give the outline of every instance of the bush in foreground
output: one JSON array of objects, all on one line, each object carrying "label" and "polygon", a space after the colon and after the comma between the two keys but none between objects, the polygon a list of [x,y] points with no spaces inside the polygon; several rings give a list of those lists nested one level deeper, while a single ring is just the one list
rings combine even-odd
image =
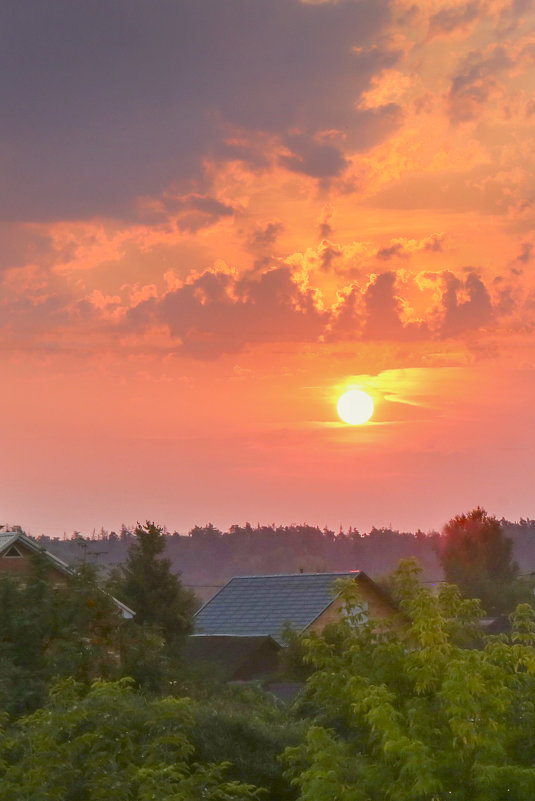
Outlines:
[{"label": "bush in foreground", "polygon": [[68,679],[55,686],[46,705],[32,715],[18,720],[10,732],[0,733],[0,797],[20,801],[135,801],[168,801],[251,801],[258,798],[258,791],[250,786],[225,779],[225,765],[201,764],[194,761],[194,748],[185,732],[191,720],[190,702],[186,699],[167,698],[150,700],[132,689],[130,680],[124,679],[117,682],[95,682],[88,692]]},{"label": "bush in foreground", "polygon": [[[392,623],[388,628],[374,629],[360,614],[353,582],[344,589],[348,615],[328,636],[309,639],[308,658],[315,670],[308,682],[309,699],[316,709],[315,720],[299,746],[286,750],[288,774],[303,801],[446,801],[531,801],[535,796],[535,625],[533,608],[523,603],[512,616],[512,635],[484,636],[478,626],[479,602],[463,599],[456,587],[445,585],[436,596],[418,585],[415,564],[407,561],[394,577],[405,618]],[[468,642],[477,647],[462,647]]]}]

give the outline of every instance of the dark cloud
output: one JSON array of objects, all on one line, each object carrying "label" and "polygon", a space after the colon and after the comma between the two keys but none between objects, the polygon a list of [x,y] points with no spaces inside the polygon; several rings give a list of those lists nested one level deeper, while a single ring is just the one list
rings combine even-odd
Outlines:
[{"label": "dark cloud", "polygon": [[263,225],[259,225],[250,237],[249,242],[250,247],[254,250],[266,248],[274,244],[284,229],[283,223],[279,221],[269,221]]},{"label": "dark cloud", "polygon": [[422,333],[419,326],[414,324],[403,325],[400,315],[402,307],[400,298],[396,294],[397,273],[391,271],[380,274],[368,287],[364,296],[365,312],[365,323],[363,333],[364,338],[380,340],[389,339],[402,339],[420,337]]},{"label": "dark cloud", "polygon": [[514,311],[518,305],[516,296],[515,287],[508,283],[503,276],[496,276],[493,281],[495,297],[493,308],[493,312],[502,315],[507,315]]},{"label": "dark cloud", "polygon": [[330,144],[315,142],[304,136],[293,136],[286,139],[286,143],[293,151],[291,155],[284,155],[279,158],[279,163],[291,171],[305,174],[315,178],[332,178],[342,173],[349,163],[339,148]]},{"label": "dark cloud", "polygon": [[391,245],[379,249],[376,254],[376,257],[381,260],[389,260],[394,257],[407,257],[407,253],[404,248],[403,243],[399,242],[396,242]]},{"label": "dark cloud", "polygon": [[[341,175],[350,163],[341,147],[331,143],[318,141],[308,134],[295,134],[284,137],[284,143],[292,152],[288,155],[279,156],[279,163],[289,170],[326,181]],[[363,152],[376,145],[392,134],[400,127],[403,117],[402,109],[394,102],[376,108],[355,110],[345,124],[353,123],[345,136],[345,143],[355,152]],[[392,54],[386,54],[383,66],[387,66],[393,59]]]},{"label": "dark cloud", "polygon": [[401,12],[396,20],[399,25],[403,26],[408,25],[408,26],[416,24],[421,14],[421,8],[415,3],[407,8],[399,10]]},{"label": "dark cloud", "polygon": [[343,253],[343,250],[340,246],[324,240],[320,248],[321,268],[323,272],[330,272],[336,259],[340,257]]},{"label": "dark cloud", "polygon": [[0,323],[3,334],[7,334],[7,339],[11,342],[10,347],[16,342],[26,342],[38,348],[43,339],[53,339],[58,329],[71,323],[69,307],[71,299],[67,292],[51,292],[47,293],[42,290],[27,291],[17,297],[10,297],[8,301],[0,302]]},{"label": "dark cloud", "polygon": [[333,232],[331,221],[333,214],[333,210],[330,206],[326,206],[322,209],[322,213],[318,223],[319,233],[321,239],[327,239],[332,236]]},{"label": "dark cloud", "polygon": [[529,11],[534,8],[534,4],[533,0],[511,0],[509,4],[504,7],[504,12],[516,16]]},{"label": "dark cloud", "polygon": [[[262,131],[286,138],[291,131],[300,131],[286,166],[319,177],[336,175],[344,168],[344,155],[333,145],[316,143],[317,134],[328,129],[348,130],[365,147],[384,135],[396,110],[358,112],[354,104],[375,73],[397,56],[378,47],[365,51],[361,46],[377,39],[389,16],[389,0],[351,0],[315,5],[292,0],[202,0],[94,0],[89,4],[76,0],[25,0],[18,2],[7,1],[0,8],[0,66],[4,77],[0,90],[3,121],[0,147],[3,175],[0,216],[18,219],[55,219],[107,214],[130,215],[133,196],[157,194],[170,184],[202,179],[202,158],[220,150],[229,125],[248,131]],[[190,189],[186,183],[178,188],[183,194]]]},{"label": "dark cloud", "polygon": [[222,202],[211,196],[191,193],[184,196],[177,196],[166,194],[157,199],[152,199],[147,203],[140,202],[139,215],[145,224],[154,224],[173,223],[180,231],[195,232],[203,228],[209,227],[217,223],[222,218],[233,216],[236,208],[228,204]]},{"label": "dark cloud", "polygon": [[[0,297],[0,332],[9,337],[12,345],[40,348],[48,342],[66,350],[80,347],[114,347],[119,340],[127,341],[130,336],[140,349],[152,347],[150,331],[157,330],[158,348],[197,359],[212,360],[247,347],[269,343],[301,343],[378,341],[406,342],[455,337],[491,325],[499,315],[508,315],[520,305],[518,287],[513,280],[498,277],[493,284],[494,307],[486,286],[473,270],[461,278],[450,272],[426,274],[427,279],[440,282],[442,293],[439,308],[429,307],[422,320],[405,320],[407,309],[407,288],[396,271],[388,271],[372,277],[365,289],[355,281],[341,290],[335,303],[324,308],[316,290],[303,283],[298,269],[285,265],[241,276],[236,273],[212,270],[194,274],[183,284],[158,295],[156,286],[138,287],[128,300],[127,288],[122,298],[95,292],[75,300],[70,289],[63,280],[53,292],[43,290],[36,272],[35,289],[22,288],[17,297]],[[162,344],[161,328],[169,331],[168,345]],[[524,308],[529,309],[533,299],[529,299]]]},{"label": "dark cloud", "polygon": [[363,309],[362,290],[357,282],[353,282],[345,291],[339,301],[335,310],[329,326],[328,339],[335,341],[341,339],[355,339],[359,338],[363,322]]},{"label": "dark cloud", "polygon": [[492,94],[497,89],[497,77],[505,70],[512,66],[512,61],[505,47],[496,44],[489,52],[472,51],[463,60],[452,80],[448,98],[448,106],[450,119],[455,122],[464,122],[477,118]]},{"label": "dark cloud", "polygon": [[430,17],[428,34],[430,38],[435,36],[448,34],[465,27],[480,17],[481,11],[481,3],[474,0],[461,5],[442,9]]},{"label": "dark cloud", "polygon": [[269,168],[272,162],[271,154],[266,149],[270,144],[265,142],[261,143],[254,141],[246,141],[242,138],[237,140],[231,136],[225,138],[224,131],[222,134],[223,138],[215,140],[212,146],[212,152],[216,158],[226,161],[239,161],[247,163],[248,167],[256,171],[261,171]]},{"label": "dark cloud", "polygon": [[192,194],[182,198],[168,198],[165,203],[165,209],[168,214],[175,217],[177,227],[182,230],[192,232],[213,225],[223,218],[231,216],[235,213],[235,209],[230,205],[223,203],[212,197]]},{"label": "dark cloud", "polygon": [[[128,312],[127,326],[132,330],[165,325],[175,340],[177,352],[199,359],[215,359],[226,353],[236,352],[248,345],[272,342],[317,342],[323,337],[329,340],[414,341],[437,337],[453,337],[489,324],[494,317],[488,290],[475,272],[469,272],[464,280],[447,271],[440,276],[443,286],[439,327],[433,332],[426,321],[403,322],[402,315],[404,302],[397,284],[397,272],[389,271],[375,276],[364,292],[356,282],[348,286],[333,309],[320,310],[314,291],[299,285],[294,278],[291,268],[285,266],[268,270],[256,277],[238,278],[235,274],[207,271],[190,282],[160,297],[144,300]],[[508,299],[503,293],[504,312]]]},{"label": "dark cloud", "polygon": [[21,267],[29,263],[45,261],[49,259],[52,252],[51,240],[48,236],[28,225],[6,222],[0,223],[0,272],[15,267]]},{"label": "dark cloud", "polygon": [[247,344],[270,342],[303,341],[318,341],[328,316],[317,308],[313,291],[297,286],[288,267],[282,267],[267,271],[258,278],[237,279],[234,275],[218,272],[206,272],[190,283],[168,293],[159,299],[152,298],[139,304],[129,311],[128,322],[133,327],[159,325],[166,325],[171,335],[179,340],[176,351],[200,359],[214,359],[226,353],[238,352]]},{"label": "dark cloud", "polygon": [[443,252],[443,243],[445,236],[444,234],[433,234],[424,241],[423,250],[427,252]]},{"label": "dark cloud", "polygon": [[517,261],[523,264],[527,264],[531,261],[533,253],[533,243],[529,242],[522,242],[521,245],[521,251],[516,260]]},{"label": "dark cloud", "polygon": [[[443,317],[441,332],[443,336],[450,337],[458,335],[465,331],[474,330],[489,324],[493,318],[493,309],[487,288],[475,272],[469,272],[464,281],[460,279],[451,272],[447,271],[442,274],[444,289],[442,297]],[[459,300],[459,295],[465,295],[466,299]]]},{"label": "dark cloud", "polygon": [[501,34],[508,34],[515,30],[523,22],[523,15],[529,13],[535,6],[534,0],[510,0],[510,2],[505,4],[500,14],[498,22],[498,29]]},{"label": "dark cloud", "polygon": [[430,334],[427,324],[418,322],[403,323],[401,316],[403,301],[397,291],[397,272],[387,271],[374,277],[363,293],[358,283],[353,283],[348,289],[335,310],[329,333],[329,339],[348,338],[382,341],[387,340],[415,340],[424,338]]},{"label": "dark cloud", "polygon": [[407,258],[417,252],[441,252],[444,238],[444,233],[435,233],[421,240],[397,239],[392,239],[390,245],[379,248],[376,253],[376,258],[383,261],[387,261],[393,258]]}]

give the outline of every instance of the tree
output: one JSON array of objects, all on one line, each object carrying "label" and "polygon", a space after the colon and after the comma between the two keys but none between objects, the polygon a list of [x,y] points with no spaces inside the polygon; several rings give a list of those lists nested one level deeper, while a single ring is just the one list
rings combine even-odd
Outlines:
[{"label": "tree", "polygon": [[54,677],[73,676],[79,681],[87,683],[98,677],[116,677],[122,673],[118,648],[121,641],[121,629],[125,623],[114,600],[98,586],[93,566],[83,565],[61,585],[55,587],[48,578],[46,561],[37,554],[32,561],[32,569],[24,584],[9,577],[0,578],[0,706],[16,714],[28,712],[44,701],[48,684]]},{"label": "tree", "polygon": [[123,679],[117,683],[96,681],[88,691],[71,680],[65,680],[53,688],[47,705],[31,716],[21,719],[7,732],[0,731],[0,798],[26,801],[101,801],[108,799],[139,801],[174,799],[182,801],[251,801],[259,796],[254,787],[224,778],[225,765],[198,764],[186,730],[191,714],[189,699],[162,698],[150,700],[132,689],[131,680]]},{"label": "tree", "polygon": [[512,542],[503,532],[499,521],[478,506],[469,513],[456,516],[445,525],[440,542],[440,556],[446,580],[457,585],[466,597],[480,597],[486,612],[491,613],[510,611],[515,601],[515,588],[514,583],[518,573],[518,565],[512,561]]},{"label": "tree", "polygon": [[228,686],[220,689],[211,696],[192,703],[191,727],[187,729],[189,738],[195,747],[197,756],[202,762],[228,764],[227,773],[229,778],[263,788],[266,794],[261,796],[263,801],[294,801],[297,793],[284,776],[284,766],[280,758],[286,747],[298,743],[307,722],[294,715],[288,705],[258,687]]},{"label": "tree", "polygon": [[[300,745],[285,752],[289,776],[299,791],[299,801],[481,801],[530,801],[535,795],[535,613],[529,605],[520,605],[512,617],[513,630],[510,637],[485,637],[476,626],[481,613],[478,601],[463,599],[457,587],[443,586],[436,596],[417,585],[413,564],[402,565],[396,582],[402,594],[401,606],[409,622],[394,621],[388,628],[375,629],[360,615],[355,585],[344,590],[348,614],[329,635],[309,638],[309,659],[315,670],[307,684],[308,700],[315,710],[315,717]],[[479,640],[477,648],[462,647],[468,638]]]},{"label": "tree", "polygon": [[158,627],[169,646],[173,648],[179,645],[184,636],[191,631],[193,613],[195,609],[195,596],[183,587],[178,575],[171,572],[171,560],[162,557],[166,542],[162,529],[148,521],[144,526],[138,526],[135,531],[136,540],[130,547],[127,561],[120,571],[112,586],[119,598],[136,612],[136,624],[143,625],[147,624]]}]

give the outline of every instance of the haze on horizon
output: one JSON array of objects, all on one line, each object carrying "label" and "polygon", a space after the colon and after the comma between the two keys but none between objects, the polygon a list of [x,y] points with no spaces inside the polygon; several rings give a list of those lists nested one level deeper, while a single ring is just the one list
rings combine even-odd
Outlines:
[{"label": "haze on horizon", "polygon": [[[535,11],[533,0],[232,0],[96,0],[92,4],[23,0],[1,7],[2,92],[0,227],[0,336],[3,391],[0,396],[2,518],[34,533],[111,528],[149,518],[181,531],[211,520],[221,528],[241,521],[393,527],[406,530],[440,528],[451,516],[479,505],[501,518],[535,517],[533,466],[535,439],[534,233]],[[372,394],[376,413],[364,426],[346,426],[336,415],[336,398],[353,386]]]}]

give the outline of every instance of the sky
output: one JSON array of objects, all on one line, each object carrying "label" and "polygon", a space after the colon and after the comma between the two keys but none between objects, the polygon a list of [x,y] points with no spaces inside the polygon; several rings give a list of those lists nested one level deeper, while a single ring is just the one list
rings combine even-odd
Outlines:
[{"label": "sky", "polygon": [[[535,517],[535,232],[535,2],[528,0],[129,0],[9,0],[0,7],[0,166],[0,443],[0,518],[7,523],[54,536],[152,520],[184,533],[195,524],[276,523],[430,530],[479,504],[500,518]],[[375,416],[363,426],[348,426],[337,417],[336,400],[347,389],[363,389],[375,399]]]}]

